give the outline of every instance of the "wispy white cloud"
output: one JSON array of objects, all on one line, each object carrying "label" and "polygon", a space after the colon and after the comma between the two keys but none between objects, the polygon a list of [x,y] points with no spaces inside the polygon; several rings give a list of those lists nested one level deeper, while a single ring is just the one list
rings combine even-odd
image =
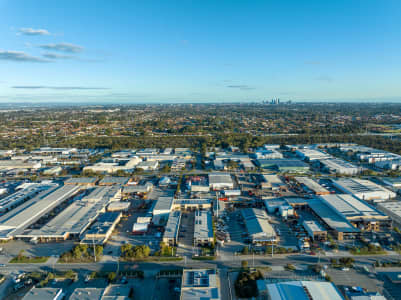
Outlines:
[{"label": "wispy white cloud", "polygon": [[50,33],[49,31],[45,29],[41,29],[25,28],[20,28],[17,34],[27,35],[32,36],[43,36],[50,35]]},{"label": "wispy white cloud", "polygon": [[39,45],[40,48],[47,50],[57,51],[71,53],[78,53],[83,51],[85,49],[81,46],[68,43],[58,43],[56,44],[49,44]]},{"label": "wispy white cloud", "polygon": [[52,53],[44,53],[42,56],[48,59],[54,59],[52,60],[61,59],[76,59],[76,57],[71,55],[67,55]]},{"label": "wispy white cloud", "polygon": [[0,50],[0,60],[4,60],[20,62],[30,62],[45,63],[50,61],[39,57],[32,56],[24,52],[18,51],[8,51]]},{"label": "wispy white cloud", "polygon": [[248,85],[229,85],[226,87],[231,88],[243,90],[254,90],[255,88]]}]

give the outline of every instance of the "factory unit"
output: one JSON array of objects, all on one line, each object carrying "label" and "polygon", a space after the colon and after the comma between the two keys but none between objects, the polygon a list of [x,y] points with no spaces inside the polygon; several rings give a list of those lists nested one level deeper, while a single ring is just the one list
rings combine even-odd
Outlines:
[{"label": "factory unit", "polygon": [[281,300],[291,300],[295,299],[300,300],[344,300],[344,298],[333,283],[324,281],[295,281],[291,280],[272,283],[269,281],[262,279],[257,281],[257,286],[260,297],[258,299]]},{"label": "factory unit", "polygon": [[77,185],[89,187],[94,186],[98,180],[98,178],[94,177],[72,177],[64,182],[65,185]]},{"label": "factory unit", "polygon": [[179,210],[183,211],[188,210],[186,211],[199,210],[206,210],[211,209],[212,205],[212,200],[210,199],[200,199],[194,198],[196,199],[174,199],[173,208],[171,209],[175,210]]},{"label": "factory unit", "polygon": [[141,169],[145,171],[154,170],[158,169],[159,165],[159,162],[156,160],[145,160],[147,161],[143,161],[136,165],[136,170]]},{"label": "factory unit", "polygon": [[279,171],[279,172],[296,173],[304,173],[308,171],[309,171],[309,165],[306,163],[300,160],[296,159],[259,159],[261,160],[257,160],[258,164],[261,168],[268,169],[275,169]]},{"label": "factory unit", "polygon": [[62,288],[56,288],[46,287],[38,288],[34,286],[23,296],[22,300],[61,300],[63,299],[65,295],[63,292]]},{"label": "factory unit", "polygon": [[179,211],[174,211],[169,214],[169,215],[167,223],[165,227],[165,232],[164,230],[162,241],[168,245],[171,246],[176,246],[178,243],[178,236],[181,219],[181,212]]},{"label": "factory unit", "polygon": [[342,178],[333,180],[333,185],[337,188],[344,192],[352,195],[362,200],[373,201],[378,202],[387,200],[396,197],[396,193],[393,192],[371,181],[363,179],[355,178]]},{"label": "factory unit", "polygon": [[234,183],[230,174],[226,173],[213,173],[208,175],[209,183],[209,187],[213,190],[233,189],[234,187]]},{"label": "factory unit", "polygon": [[391,230],[391,221],[389,217],[382,213],[377,210],[373,207],[363,201],[356,198],[351,195],[345,194],[333,194],[331,195],[325,195],[320,197],[326,204],[335,210],[339,214],[345,218],[354,226],[364,231],[368,231]]},{"label": "factory unit", "polygon": [[194,246],[200,246],[209,245],[214,242],[212,215],[210,211],[208,210],[197,210],[196,212],[195,210],[194,229],[194,233],[193,242]]},{"label": "factory unit", "polygon": [[219,300],[221,299],[219,287],[220,287],[219,278],[217,274],[216,270],[210,269],[184,269],[182,274],[181,285],[181,289],[180,300]]},{"label": "factory unit", "polygon": [[296,155],[302,159],[310,162],[318,160],[320,160],[329,159],[333,157],[327,153],[320,150],[313,149],[307,148],[303,148],[295,150]]},{"label": "factory unit", "polygon": [[0,200],[0,212],[5,213],[11,210],[21,204],[31,199],[37,195],[41,192],[48,189],[52,187],[57,187],[57,184],[51,184],[34,183],[28,185],[25,187],[16,191],[16,192],[1,199]]},{"label": "factory unit", "polygon": [[308,234],[310,238],[314,241],[325,241],[327,238],[327,230],[323,227],[317,222],[312,220],[305,220],[302,224],[304,228]]},{"label": "factory unit", "polygon": [[122,214],[121,212],[107,212],[102,214],[97,218],[95,223],[91,225],[89,229],[86,231],[81,240],[81,243],[88,244],[104,245],[107,241],[111,235],[113,231],[119,222],[121,218]]},{"label": "factory unit", "polygon": [[387,215],[395,222],[399,225],[397,226],[401,226],[401,201],[397,201],[395,202],[389,202],[379,203],[377,206],[378,209]]},{"label": "factory unit", "polygon": [[362,168],[355,165],[346,161],[336,158],[330,158],[332,159],[327,159],[319,160],[322,170],[332,173],[336,174],[345,175],[355,175],[359,174],[362,170]]},{"label": "factory unit", "polygon": [[15,160],[0,160],[0,171],[6,171],[15,169],[22,170],[36,170],[41,168],[41,164],[40,162],[32,161],[27,161],[27,162]]},{"label": "factory unit", "polygon": [[269,218],[264,210],[260,209],[252,208],[241,209],[241,214],[243,219],[250,239],[253,244],[267,244],[265,243],[271,244],[277,242],[277,234],[272,226],[269,222]]},{"label": "factory unit", "polygon": [[129,158],[129,160],[126,160],[114,158],[112,160],[102,161],[95,164],[91,166],[87,166],[83,168],[84,173],[85,172],[92,172],[96,173],[109,174],[114,173],[118,171],[132,172],[138,164],[142,161],[139,157],[136,156]]},{"label": "factory unit", "polygon": [[44,242],[65,240],[69,238],[79,238],[90,225],[95,221],[99,214],[105,212],[107,205],[118,197],[121,187],[117,186],[108,187],[96,187],[86,196],[73,202],[47,223],[39,229],[34,229],[22,232],[16,237],[27,239],[33,239]]},{"label": "factory unit", "polygon": [[286,190],[287,188],[285,183],[281,180],[279,176],[275,175],[261,174],[262,179],[261,177],[260,188],[263,189],[268,189],[274,191]]},{"label": "factory unit", "polygon": [[119,177],[111,176],[107,176],[105,177],[99,181],[98,185],[101,186],[105,186],[118,185],[123,186],[127,184],[129,182],[130,178],[128,177]]},{"label": "factory unit", "polygon": [[146,194],[152,191],[154,187],[152,183],[150,182],[146,182],[145,184],[141,185],[130,185],[123,187],[122,195],[127,196],[135,194]]},{"label": "factory unit", "polygon": [[401,177],[383,177],[379,179],[385,184],[389,186],[394,190],[397,190],[401,188]]},{"label": "factory unit", "polygon": [[298,183],[302,185],[303,189],[307,191],[310,191],[317,195],[326,195],[330,194],[330,191],[325,188],[311,178],[307,177],[294,177],[294,178]]},{"label": "factory unit", "polygon": [[387,160],[383,161],[376,161],[374,164],[376,167],[381,169],[388,170],[400,170],[401,168],[401,157],[400,157],[396,159]]},{"label": "factory unit", "polygon": [[283,154],[275,149],[268,149],[262,148],[256,150],[254,156],[255,159],[279,159],[283,158]]},{"label": "factory unit", "polygon": [[126,212],[129,210],[131,203],[132,202],[126,201],[128,202],[118,201],[112,201],[107,207],[107,211],[111,212],[118,211],[122,211]]},{"label": "factory unit", "polygon": [[342,215],[336,210],[326,203],[320,199],[307,199],[307,207],[322,224],[325,224],[325,227],[328,228],[330,233],[338,240],[342,240],[350,238],[360,234],[360,230],[354,226]]},{"label": "factory unit", "polygon": [[343,152],[350,152],[354,154],[358,160],[370,163],[375,163],[379,161],[385,161],[390,160],[397,159],[401,158],[399,155],[382,150],[364,146],[356,145],[351,145],[349,146],[341,146],[340,145],[339,150]]},{"label": "factory unit", "polygon": [[0,240],[9,240],[24,232],[24,230],[36,222],[41,218],[63,202],[73,197],[81,190],[81,186],[68,185],[57,188],[55,187],[41,192],[32,199],[27,201],[0,217]]}]

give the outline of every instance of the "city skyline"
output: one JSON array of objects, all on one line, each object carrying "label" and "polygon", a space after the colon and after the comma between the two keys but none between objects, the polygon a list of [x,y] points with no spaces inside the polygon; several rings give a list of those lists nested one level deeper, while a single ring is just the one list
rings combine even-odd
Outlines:
[{"label": "city skyline", "polygon": [[0,32],[2,39],[0,50],[0,103],[134,103],[159,103],[256,102],[276,98],[295,101],[399,102],[401,98],[399,83],[401,62],[399,29],[401,24],[400,3],[396,1],[337,1],[331,4],[320,1],[274,3],[269,1],[239,2],[226,1],[178,2],[150,1],[146,2],[120,1],[117,5],[106,2],[72,1],[57,3],[50,1],[0,1]]}]

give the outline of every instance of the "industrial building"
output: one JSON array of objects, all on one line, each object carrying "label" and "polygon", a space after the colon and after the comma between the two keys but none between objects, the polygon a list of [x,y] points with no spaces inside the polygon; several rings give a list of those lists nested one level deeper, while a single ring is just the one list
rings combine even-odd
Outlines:
[{"label": "industrial building", "polygon": [[13,238],[20,234],[22,234],[24,230],[37,221],[43,216],[51,211],[63,202],[71,198],[79,192],[81,188],[80,186],[70,185],[66,185],[59,188],[52,188],[41,192],[36,196],[30,200],[27,201],[0,217],[0,240],[8,240]]},{"label": "industrial building", "polygon": [[120,185],[122,186],[127,184],[129,182],[130,178],[128,177],[119,177],[111,176],[107,176],[100,180],[98,184],[101,186]]},{"label": "industrial building", "polygon": [[91,226],[85,233],[82,238],[81,243],[90,244],[102,245],[106,243],[115,228],[119,222],[122,216],[121,212],[107,212],[102,214],[97,218],[95,223],[91,225]]},{"label": "industrial building", "polygon": [[355,178],[341,178],[339,179],[333,180],[333,185],[337,188],[346,193],[353,195],[358,198],[362,200],[372,201],[382,201],[390,199],[396,197],[396,193],[393,192],[371,181],[363,179]]},{"label": "industrial building", "polygon": [[152,183],[150,182],[146,182],[145,184],[131,185],[125,186],[123,189],[122,193],[123,195],[142,194],[146,194],[153,190],[154,187]]},{"label": "industrial building", "polygon": [[162,241],[167,244],[171,246],[176,246],[178,243],[178,238],[179,228],[181,220],[181,212],[179,211],[174,211],[169,214],[169,217],[167,223],[165,227],[165,232],[164,230]]},{"label": "industrial building", "polygon": [[329,159],[333,157],[327,153],[320,150],[313,149],[307,148],[300,148],[295,151],[296,155],[302,159],[310,162],[318,160],[319,160]]},{"label": "industrial building", "polygon": [[263,189],[269,189],[273,191],[285,190],[286,188],[286,184],[281,180],[279,176],[275,175],[272,175],[262,174],[261,177],[260,187]]},{"label": "industrial building", "polygon": [[28,291],[22,299],[23,300],[59,300],[63,299],[65,295],[64,294],[62,289],[60,288],[52,288],[46,287],[38,288],[34,286]]},{"label": "industrial building", "polygon": [[210,211],[206,210],[197,210],[196,212],[195,210],[194,231],[194,245],[197,246],[208,245],[214,241],[213,226],[212,219],[212,215]]},{"label": "industrial building", "polygon": [[96,173],[109,174],[117,172],[117,171],[132,172],[138,164],[142,161],[139,157],[135,156],[134,157],[130,157],[127,161],[127,159],[122,159],[114,158],[110,160],[104,161],[99,162],[91,166],[87,166],[83,168],[84,173],[85,172],[92,172]]},{"label": "industrial building", "polygon": [[349,146],[340,146],[339,150],[343,152],[350,152],[354,154],[360,161],[362,161],[370,163],[375,163],[381,161],[385,161],[389,160],[400,159],[401,157],[399,155],[382,150],[364,146],[356,145],[351,145]]},{"label": "industrial building", "polygon": [[40,162],[32,161],[27,161],[27,162],[15,160],[0,160],[0,171],[4,171],[16,169],[21,170],[25,170],[23,169],[30,170],[36,170],[41,168],[41,164]]},{"label": "industrial building", "polygon": [[304,173],[308,171],[310,166],[306,163],[300,160],[296,159],[259,159],[261,160],[257,160],[258,164],[261,168],[270,169],[274,168],[281,172],[294,173]]},{"label": "industrial building", "polygon": [[173,210],[182,210],[180,211],[189,210],[207,210],[211,208],[212,206],[212,200],[210,199],[201,199],[195,198],[193,199],[175,199],[173,205]]},{"label": "industrial building", "polygon": [[379,179],[385,184],[389,186],[395,190],[397,190],[401,188],[401,178],[399,177],[383,177]]},{"label": "industrial building", "polygon": [[322,186],[314,180],[308,177],[295,177],[294,179],[300,184],[302,185],[303,189],[307,191],[307,192],[310,191],[317,195],[326,195],[330,194],[330,191],[326,189],[326,188]]},{"label": "industrial building", "polygon": [[325,241],[327,238],[327,230],[321,226],[318,222],[311,220],[305,220],[302,224],[304,228],[308,234],[310,238],[314,241]]},{"label": "industrial building", "polygon": [[398,224],[398,226],[401,226],[401,201],[397,201],[395,202],[389,202],[379,203],[377,206],[378,209],[389,216],[392,220]]},{"label": "industrial building", "polygon": [[336,174],[345,175],[355,175],[359,174],[362,170],[362,168],[355,165],[349,162],[336,158],[333,158],[329,159],[319,160],[322,170],[332,173]]},{"label": "industrial building", "polygon": [[307,202],[307,207],[311,210],[318,220],[320,220],[329,230],[332,235],[339,240],[347,239],[351,236],[353,237],[359,234],[360,230],[352,225],[348,220],[335,209],[330,206],[320,199],[309,199]]},{"label": "industrial building", "polygon": [[184,269],[183,271],[181,283],[181,291],[180,300],[221,300],[220,291],[220,285],[218,276],[216,270],[198,269],[190,269],[188,270]]},{"label": "industrial building", "polygon": [[172,196],[162,196],[158,198],[154,207],[153,208],[153,215],[154,217],[157,216],[159,217],[168,215],[172,210],[174,199]]},{"label": "industrial building", "polygon": [[241,210],[242,217],[244,221],[247,231],[252,243],[256,244],[273,243],[277,242],[277,235],[274,229],[270,223],[269,224],[269,219],[265,211],[261,209],[250,208],[246,208]]},{"label": "industrial building", "polygon": [[382,213],[377,210],[373,207],[363,201],[356,198],[351,195],[345,194],[333,194],[331,195],[324,195],[320,197],[326,204],[335,210],[339,214],[345,218],[354,226],[362,230],[369,231],[378,231],[381,229],[387,230],[391,229],[391,221],[389,217]]},{"label": "industrial building", "polygon": [[65,240],[69,238],[79,238],[84,232],[96,219],[100,213],[105,212],[108,204],[112,201],[117,199],[121,189],[119,186],[114,186],[110,187],[107,186],[103,187],[97,187],[88,195],[80,199],[74,201],[46,224],[39,229],[32,229],[19,234],[17,237],[22,238],[33,238],[42,241],[56,241]]},{"label": "industrial building", "polygon": [[48,189],[52,187],[56,187],[56,184],[48,184],[34,183],[28,185],[24,188],[17,190],[16,192],[1,199],[0,200],[0,212],[3,213],[7,212],[21,204],[31,199],[37,195],[41,192]]},{"label": "industrial building", "polygon": [[269,149],[261,148],[263,149],[258,149],[255,151],[254,158],[259,159],[279,159],[283,158],[283,154],[275,149]]},{"label": "industrial building", "polygon": [[136,165],[136,169],[141,169],[145,171],[154,170],[156,170],[159,166],[159,162],[156,160],[146,160],[148,161],[143,161]]},{"label": "industrial building", "polygon": [[90,186],[94,186],[98,180],[98,178],[94,177],[72,177],[64,182],[65,185],[73,185]]},{"label": "industrial building", "polygon": [[125,211],[125,212],[129,210],[131,203],[132,202],[126,201],[127,202],[119,201],[112,201],[107,207],[107,211],[111,212],[116,211]]},{"label": "industrial building", "polygon": [[260,298],[260,299],[283,300],[290,300],[294,299],[301,300],[344,300],[344,298],[333,283],[324,281],[283,281],[273,282],[262,279],[263,280],[257,280],[257,286]]},{"label": "industrial building", "polygon": [[209,187],[213,190],[233,189],[234,187],[234,183],[230,174],[226,173],[211,173],[213,174],[209,174],[208,179],[209,177]]}]

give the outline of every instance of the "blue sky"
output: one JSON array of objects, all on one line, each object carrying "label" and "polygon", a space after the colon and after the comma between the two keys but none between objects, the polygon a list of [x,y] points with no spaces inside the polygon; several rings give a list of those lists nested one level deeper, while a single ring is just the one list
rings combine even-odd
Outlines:
[{"label": "blue sky", "polygon": [[0,0],[0,102],[91,102],[96,103],[207,102],[260,101],[275,97],[303,101],[331,101],[335,100],[356,101],[401,101],[401,1],[376,0],[295,1],[225,1],[153,0],[134,1],[82,1]]}]

